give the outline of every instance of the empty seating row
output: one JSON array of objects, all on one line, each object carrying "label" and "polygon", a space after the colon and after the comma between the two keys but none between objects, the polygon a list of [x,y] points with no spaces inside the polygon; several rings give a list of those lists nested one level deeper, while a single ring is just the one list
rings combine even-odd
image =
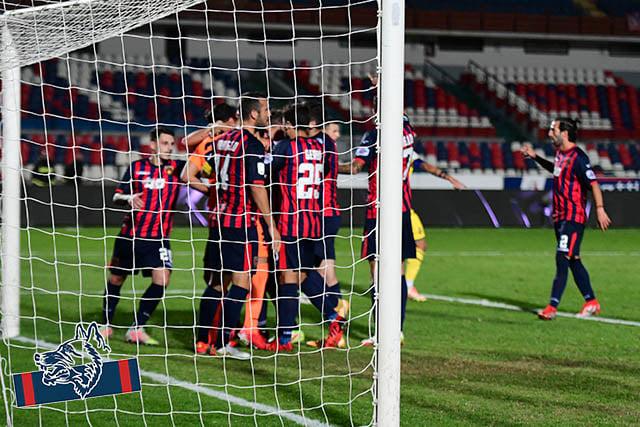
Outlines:
[{"label": "empty seating row", "polygon": [[[570,116],[581,120],[581,138],[593,139],[610,138],[619,140],[640,137],[640,95],[637,88],[627,84],[620,78],[608,71],[583,70],[582,74],[596,76],[595,83],[588,83],[589,79],[581,79],[581,83],[565,83],[533,82],[525,79],[519,80],[513,73],[501,74],[491,74],[497,70],[490,67],[486,69],[470,65],[468,72],[461,76],[461,83],[472,85],[474,89],[481,92],[499,108],[504,108],[513,113],[519,120],[528,122],[530,126],[539,128],[539,133],[543,137],[549,124],[549,120],[557,116]],[[544,69],[523,68],[519,67],[517,73],[526,74],[535,70],[539,71]],[[557,69],[552,69],[557,75],[561,72]]]},{"label": "empty seating row", "polygon": [[[464,136],[491,137],[495,136],[495,130],[487,117],[483,117],[443,88],[438,86],[430,77],[425,77],[420,69],[414,71],[410,65],[406,65],[404,91],[406,112],[419,132],[440,136]],[[370,121],[374,113],[374,104],[376,89],[372,84],[368,76],[375,71],[375,62],[370,61],[351,65],[341,64],[310,65],[302,61],[295,77],[312,93],[328,95],[345,117],[351,117],[364,122]]]}]

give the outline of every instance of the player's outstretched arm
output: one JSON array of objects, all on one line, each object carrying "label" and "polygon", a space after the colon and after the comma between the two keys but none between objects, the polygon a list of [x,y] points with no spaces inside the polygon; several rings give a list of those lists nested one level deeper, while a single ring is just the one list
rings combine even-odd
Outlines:
[{"label": "player's outstretched arm", "polygon": [[524,144],[521,148],[521,152],[524,156],[533,160],[546,170],[552,174],[554,170],[554,163],[542,157],[537,155],[531,144]]},{"label": "player's outstretched arm", "polygon": [[353,162],[347,163],[340,163],[338,166],[338,172],[341,174],[356,174],[363,170],[363,164],[362,162],[358,162],[354,160]]},{"label": "player's outstretched arm", "polygon": [[592,181],[592,188],[593,196],[596,208],[597,220],[598,224],[602,231],[606,231],[611,224],[611,220],[605,210],[604,206],[604,202],[601,189],[596,181]]},{"label": "player's outstretched arm", "polygon": [[442,179],[446,180],[452,184],[455,189],[460,190],[468,188],[462,183],[436,166],[423,161],[416,161],[417,166],[424,171],[436,176]]}]

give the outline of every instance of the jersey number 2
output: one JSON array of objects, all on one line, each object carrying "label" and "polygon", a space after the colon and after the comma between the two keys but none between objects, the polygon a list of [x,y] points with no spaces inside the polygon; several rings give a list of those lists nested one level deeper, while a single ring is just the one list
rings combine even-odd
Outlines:
[{"label": "jersey number 2", "polygon": [[319,187],[322,180],[323,164],[303,163],[298,166],[297,198],[300,199],[319,199]]}]

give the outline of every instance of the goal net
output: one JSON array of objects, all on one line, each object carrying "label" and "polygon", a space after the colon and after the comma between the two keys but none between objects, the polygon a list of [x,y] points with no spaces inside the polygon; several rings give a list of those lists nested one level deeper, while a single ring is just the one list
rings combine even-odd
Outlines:
[{"label": "goal net", "polygon": [[[0,362],[4,413],[8,424],[175,425],[263,424],[270,425],[371,425],[377,419],[379,365],[376,350],[361,343],[377,333],[371,295],[377,295],[369,261],[360,257],[366,211],[378,209],[378,200],[366,201],[368,173],[340,175],[336,182],[340,230],[308,238],[326,249],[314,258],[315,267],[327,256],[327,239],[335,240],[335,271],[340,287],[329,290],[330,267],[310,268],[320,274],[320,293],[297,304],[291,351],[263,350],[244,345],[239,334],[248,328],[276,341],[281,328],[279,287],[282,283],[279,255],[250,256],[252,282],[238,323],[226,326],[229,288],[218,294],[202,294],[220,271],[203,262],[208,242],[223,251],[230,239],[220,232],[220,203],[186,182],[189,170],[176,176],[183,163],[200,165],[198,181],[220,197],[220,175],[228,172],[218,156],[198,149],[199,142],[222,130],[244,125],[243,93],[266,98],[273,116],[258,133],[270,159],[281,118],[273,112],[294,104],[314,105],[316,130],[334,123],[340,132],[335,149],[322,155],[338,154],[340,164],[353,162],[362,135],[378,126],[376,74],[380,71],[381,6],[378,1],[307,1],[79,0],[65,1],[14,2],[0,19],[2,34],[2,286]],[[275,216],[283,214],[277,194],[286,184],[267,167],[264,187]],[[208,325],[207,348],[198,354],[204,300],[216,301],[219,313]],[[322,310],[335,296],[343,338],[341,344],[324,348],[336,316]],[[175,145],[170,155],[158,155],[165,137],[172,134]],[[223,104],[239,112],[238,124],[225,121]],[[394,1],[391,21],[401,25],[403,9]],[[211,165],[218,182],[204,176],[204,164]],[[126,279],[114,295],[114,266],[118,277]],[[215,353],[216,341],[236,350]],[[322,192],[332,178],[326,176],[317,183]],[[293,245],[301,259],[307,256],[302,245]],[[249,354],[248,360],[236,360],[237,350]],[[256,276],[267,277],[267,285],[256,285]],[[303,235],[293,235],[293,243],[305,240]],[[378,262],[377,249],[370,259]]]}]

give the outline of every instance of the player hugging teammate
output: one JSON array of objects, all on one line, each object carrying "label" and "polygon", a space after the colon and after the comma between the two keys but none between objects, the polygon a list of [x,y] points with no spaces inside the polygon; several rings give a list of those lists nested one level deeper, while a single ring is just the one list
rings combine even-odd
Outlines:
[{"label": "player hugging teammate", "polygon": [[[299,287],[303,290],[329,324],[328,335],[325,339],[308,342],[313,347],[344,347],[343,328],[349,305],[342,299],[335,273],[335,251],[333,244],[339,225],[339,214],[336,195],[337,153],[335,142],[329,135],[340,135],[335,123],[325,123],[323,111],[318,105],[293,104],[286,108],[277,123],[271,123],[269,107],[265,97],[255,93],[243,95],[240,102],[239,127],[208,138],[202,151],[206,161],[190,163],[185,180],[194,188],[210,194],[209,236],[204,257],[206,287],[201,299],[196,347],[197,354],[217,354],[247,360],[251,354],[238,350],[234,341],[242,308],[249,296],[250,300],[244,328],[239,335],[254,348],[273,351],[291,351],[300,334],[293,334],[299,327]],[[257,330],[259,319],[268,306],[262,303],[267,280],[276,284],[274,294],[277,310],[277,337],[269,343]],[[281,141],[274,141],[276,130],[281,130]],[[207,185],[201,181],[201,176],[209,179]]]}]

